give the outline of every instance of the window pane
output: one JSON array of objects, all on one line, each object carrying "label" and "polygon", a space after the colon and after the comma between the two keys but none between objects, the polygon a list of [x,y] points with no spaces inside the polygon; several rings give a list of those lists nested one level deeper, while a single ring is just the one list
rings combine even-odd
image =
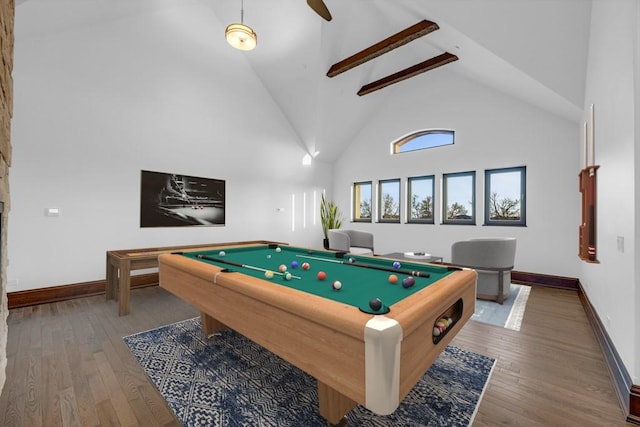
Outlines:
[{"label": "window pane", "polygon": [[394,179],[392,180],[388,180],[380,181],[379,194],[379,221],[384,222],[400,222],[400,179]]},{"label": "window pane", "polygon": [[525,225],[525,205],[524,201],[525,189],[525,167],[512,168],[489,170],[485,171],[485,225]]},{"label": "window pane", "polygon": [[443,201],[443,223],[454,223],[475,224],[475,172],[463,172],[465,173],[447,174],[444,175],[443,190],[444,190]]},{"label": "window pane", "polygon": [[392,144],[392,153],[396,154],[401,153],[454,144],[454,131],[436,129],[438,130],[422,130],[403,137]]},{"label": "window pane", "polygon": [[409,210],[409,215],[408,222],[419,222],[434,223],[434,176],[426,176],[424,177],[414,177],[408,179],[408,192],[409,198],[408,202]]},{"label": "window pane", "polygon": [[360,182],[354,184],[353,198],[354,197],[353,203],[354,221],[371,222],[372,214],[372,182]]}]

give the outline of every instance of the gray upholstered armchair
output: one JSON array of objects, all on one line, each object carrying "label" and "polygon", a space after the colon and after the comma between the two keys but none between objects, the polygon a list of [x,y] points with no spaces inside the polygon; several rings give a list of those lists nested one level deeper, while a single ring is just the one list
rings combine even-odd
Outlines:
[{"label": "gray upholstered armchair", "polygon": [[373,234],[366,232],[354,230],[332,229],[328,231],[329,248],[335,250],[347,252],[355,254],[366,255],[374,255],[374,249]]},{"label": "gray upholstered armchair", "polygon": [[516,238],[479,238],[453,243],[451,250],[451,260],[452,264],[471,268],[476,270],[478,274],[477,285],[477,298],[494,300],[502,304],[509,294],[511,279],[511,273],[514,263],[516,247]]}]

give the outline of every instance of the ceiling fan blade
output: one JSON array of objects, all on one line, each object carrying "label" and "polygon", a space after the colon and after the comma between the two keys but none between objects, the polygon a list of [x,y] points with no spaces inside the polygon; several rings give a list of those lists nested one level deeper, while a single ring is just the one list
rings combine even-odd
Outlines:
[{"label": "ceiling fan blade", "polygon": [[332,17],[331,14],[323,1],[324,0],[307,0],[307,4],[319,15],[323,18],[328,21],[331,21]]}]

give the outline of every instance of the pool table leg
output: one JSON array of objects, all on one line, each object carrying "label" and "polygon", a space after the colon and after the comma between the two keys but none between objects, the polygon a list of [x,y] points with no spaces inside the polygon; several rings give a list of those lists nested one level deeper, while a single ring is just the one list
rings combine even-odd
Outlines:
[{"label": "pool table leg", "polygon": [[221,331],[227,327],[225,325],[204,312],[201,312],[200,316],[201,316],[202,331],[208,336],[212,335]]},{"label": "pool table leg", "polygon": [[345,426],[347,425],[345,416],[352,408],[356,406],[356,402],[343,395],[332,388],[323,383],[318,381],[319,412],[325,418],[330,426]]}]

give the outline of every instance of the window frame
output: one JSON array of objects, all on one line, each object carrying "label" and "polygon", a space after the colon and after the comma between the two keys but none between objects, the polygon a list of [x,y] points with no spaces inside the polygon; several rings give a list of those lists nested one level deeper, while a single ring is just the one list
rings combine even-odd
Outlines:
[{"label": "window frame", "polygon": [[[401,182],[400,178],[394,178],[392,179],[386,179],[378,181],[377,202],[377,218],[378,222],[383,223],[401,223],[402,209]],[[397,184],[398,196],[397,202],[398,208],[397,206],[398,211],[397,218],[383,218],[382,213],[384,208],[383,191],[383,186],[386,184],[393,184],[393,183]]]},{"label": "window frame", "polygon": [[[476,171],[464,171],[466,172],[447,173],[443,174],[442,189],[442,224],[455,225],[476,225]],[[464,177],[467,176],[471,178],[471,211],[470,218],[458,219],[448,219],[447,213],[449,202],[449,186],[448,179]]]},{"label": "window frame", "polygon": [[[407,177],[407,198],[406,203],[407,219],[407,223],[420,224],[435,224],[435,175],[422,175],[424,176]],[[432,214],[430,218],[412,218],[413,206],[412,200],[413,198],[412,183],[423,180],[431,180],[431,212]]]},{"label": "window frame", "polygon": [[[355,222],[371,223],[373,219],[373,214],[374,210],[373,203],[373,181],[361,181],[359,182],[354,182],[352,188],[352,221]],[[369,192],[370,214],[369,218],[364,217],[364,218],[358,215],[362,213],[361,209],[362,197],[362,192],[361,187],[365,185],[369,185]]]},{"label": "window frame", "polygon": [[[485,170],[484,209],[484,225],[489,226],[526,226],[526,166],[516,166],[518,167],[498,168]],[[520,205],[520,219],[516,220],[492,220],[490,215],[491,207],[491,176],[503,173],[512,173],[515,172],[520,172],[520,197],[519,201]]]},{"label": "window frame", "polygon": [[[413,132],[398,139],[391,143],[391,155],[401,154],[441,147],[447,146],[455,144],[455,131],[450,129],[426,129],[414,132]],[[416,139],[424,137],[429,135],[449,135],[451,142],[435,145],[425,146],[408,150],[402,150],[403,146]]]}]

